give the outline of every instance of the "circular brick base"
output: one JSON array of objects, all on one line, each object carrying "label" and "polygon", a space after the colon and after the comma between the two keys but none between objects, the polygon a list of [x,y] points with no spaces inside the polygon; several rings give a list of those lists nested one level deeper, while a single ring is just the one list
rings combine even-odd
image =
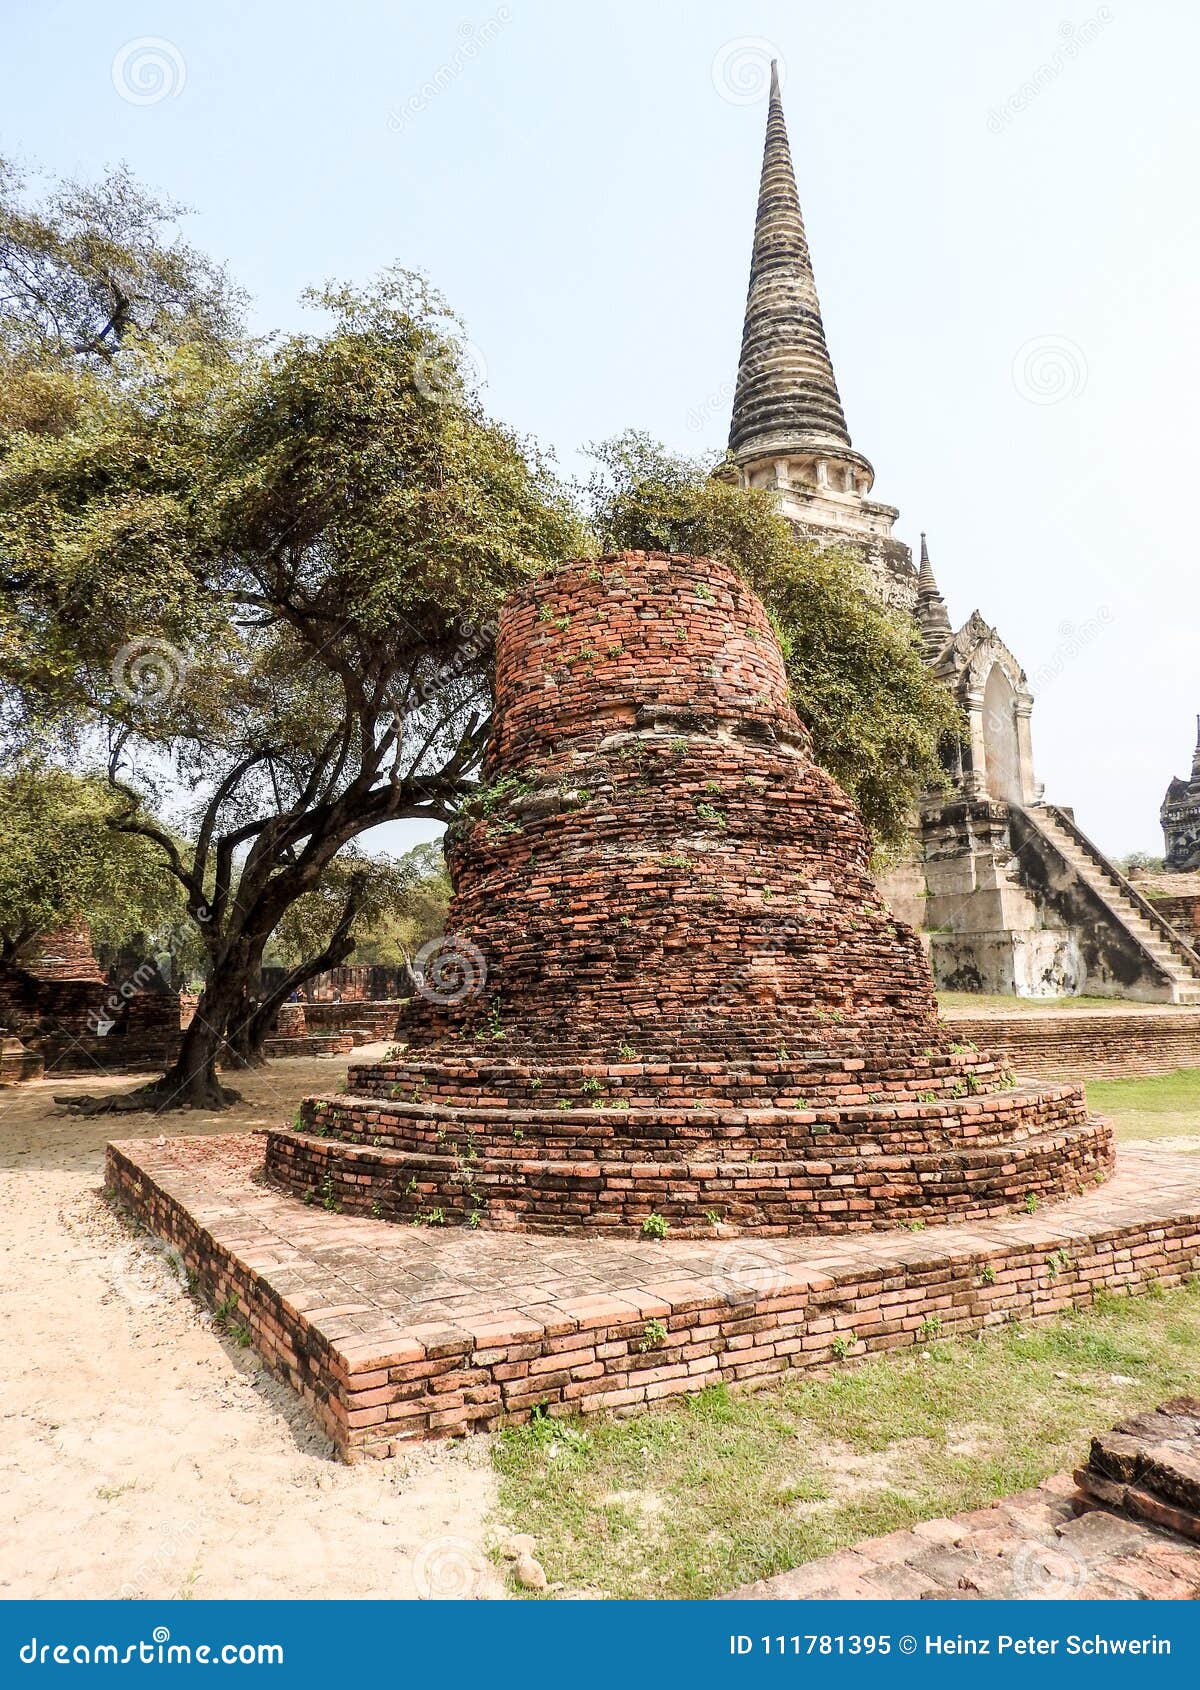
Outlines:
[{"label": "circular brick base", "polygon": [[[1076,1194],[1105,1176],[1113,1164],[1111,1134],[1105,1123],[1084,1118],[1038,1129],[1047,1112],[1042,1095],[1016,1097],[1013,1118],[1027,1121],[1003,1142],[968,1139],[956,1149],[893,1149],[887,1145],[887,1122],[877,1122],[875,1139],[856,1142],[848,1131],[816,1135],[803,1155],[787,1154],[791,1120],[757,1120],[751,1125],[781,1145],[774,1153],[745,1153],[745,1122],[724,1122],[740,1138],[721,1141],[722,1115],[708,1121],[710,1155],[701,1159],[690,1146],[677,1116],[663,1118],[658,1146],[624,1144],[618,1123],[581,1123],[572,1141],[568,1128],[525,1114],[503,1122],[468,1119],[401,1123],[384,1110],[362,1117],[359,1142],[350,1142],[345,1118],[318,1111],[339,1136],[332,1140],[295,1132],[271,1132],[267,1139],[266,1173],[274,1183],[326,1207],[388,1220],[547,1231],[583,1228],[656,1234],[664,1221],[672,1236],[857,1231],[988,1216]],[[424,1125],[437,1148],[394,1148]],[[491,1135],[482,1149],[476,1133]]]}]

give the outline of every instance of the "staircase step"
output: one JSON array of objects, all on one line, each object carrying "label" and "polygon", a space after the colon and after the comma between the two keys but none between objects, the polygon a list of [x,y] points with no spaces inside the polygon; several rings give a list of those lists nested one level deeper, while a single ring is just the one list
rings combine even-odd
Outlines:
[{"label": "staircase step", "polygon": [[1097,851],[1087,850],[1057,816],[1039,807],[1035,813],[1025,812],[1028,820],[1047,839],[1065,863],[1102,903],[1112,917],[1137,944],[1143,953],[1170,982],[1174,1001],[1183,1003],[1200,1002],[1200,956],[1193,961],[1182,938],[1176,939],[1154,914],[1148,914],[1117,870]]}]

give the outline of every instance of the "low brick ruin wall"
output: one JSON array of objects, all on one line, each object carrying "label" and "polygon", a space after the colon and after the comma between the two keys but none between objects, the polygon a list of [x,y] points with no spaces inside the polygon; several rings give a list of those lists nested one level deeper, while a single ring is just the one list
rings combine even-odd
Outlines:
[{"label": "low brick ruin wall", "polygon": [[354,1040],[349,1032],[329,1032],[272,1036],[265,1039],[263,1046],[264,1054],[270,1059],[305,1057],[309,1058],[323,1056],[348,1054],[354,1049]]},{"label": "low brick ruin wall", "polygon": [[1069,1080],[1118,1078],[1138,1074],[1159,1074],[1186,1067],[1200,1068],[1200,1014],[1166,1008],[1160,1012],[1117,1014],[1070,1012],[1054,1015],[1027,1014],[1004,1017],[953,1017],[948,1023],[956,1037],[1005,1056],[1016,1072],[1034,1077]]},{"label": "low brick ruin wall", "polygon": [[18,1038],[0,1035],[0,1086],[15,1085],[25,1081],[43,1077],[43,1060],[40,1054],[27,1048]]},{"label": "low brick ruin wall", "polygon": [[[158,1147],[151,1142],[108,1146],[108,1186],[156,1235],[177,1247],[203,1294],[216,1304],[233,1297],[260,1353],[305,1399],[346,1460],[396,1455],[411,1439],[481,1430],[528,1419],[536,1407],[550,1414],[636,1409],[719,1382],[749,1388],[785,1373],[1022,1320],[1042,1319],[1091,1304],[1100,1292],[1176,1286],[1200,1269],[1200,1195],[1190,1186],[1191,1168],[1173,1177],[1180,1190],[1147,1193],[1156,1178],[1132,1163],[1116,1191],[1099,1193],[1064,1212],[1059,1232],[1053,1215],[1008,1221],[980,1233],[946,1226],[886,1249],[859,1240],[838,1259],[775,1261],[757,1276],[754,1256],[739,1256],[738,1278],[714,1285],[719,1255],[703,1276],[664,1246],[661,1270],[641,1264],[639,1289],[620,1279],[612,1293],[554,1300],[518,1312],[493,1292],[492,1312],[402,1325],[364,1339],[361,1314],[338,1324],[345,1287],[296,1291],[293,1284],[324,1228],[357,1226],[355,1249],[368,1263],[382,1229],[299,1208],[252,1183],[259,1152],[248,1140],[220,1139]],[[270,1282],[282,1239],[298,1244],[286,1294]],[[467,1294],[470,1266],[455,1243],[455,1274]],[[197,1184],[195,1159],[201,1155],[217,1167]],[[382,1257],[372,1271],[394,1273]],[[559,1258],[545,1269],[553,1281]]]},{"label": "low brick ruin wall", "polygon": [[351,1000],[339,1002],[318,1001],[304,1004],[306,1024],[311,1032],[344,1031],[355,1033],[363,1031],[369,1034],[372,1041],[389,1041],[394,1039],[401,1000]]},{"label": "low brick ruin wall", "polygon": [[48,1035],[40,1044],[47,1074],[70,1075],[104,1072],[115,1073],[163,1070],[175,1060],[179,1050],[180,1036],[168,1037],[156,1036],[128,1037],[113,1034],[103,1038],[58,1038]]},{"label": "low brick ruin wall", "polygon": [[1154,899],[1156,910],[1182,934],[1193,946],[1200,945],[1200,893],[1195,892],[1179,896],[1160,896]]}]

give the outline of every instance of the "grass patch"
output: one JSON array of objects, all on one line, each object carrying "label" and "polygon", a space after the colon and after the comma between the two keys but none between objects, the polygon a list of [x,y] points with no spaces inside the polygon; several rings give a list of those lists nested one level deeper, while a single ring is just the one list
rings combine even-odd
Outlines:
[{"label": "grass patch", "polygon": [[1154,1139],[1172,1137],[1200,1137],[1200,1069],[1179,1069],[1157,1076],[1136,1076],[1113,1080],[1090,1080],[1085,1083],[1088,1101],[1092,1110],[1113,1120],[1118,1139]]},{"label": "grass patch", "polygon": [[1071,1466],[1085,1454],[1089,1437],[1126,1413],[1195,1387],[1195,1357],[1200,1338],[1200,1289],[1190,1286],[1166,1295],[1104,1298],[1097,1309],[1029,1327],[1010,1327],[980,1338],[935,1342],[743,1395],[715,1386],[670,1408],[629,1419],[543,1420],[503,1432],[493,1446],[503,1527],[533,1533],[547,1574],[569,1591],[619,1598],[707,1598],[897,1527],[977,1507]]}]

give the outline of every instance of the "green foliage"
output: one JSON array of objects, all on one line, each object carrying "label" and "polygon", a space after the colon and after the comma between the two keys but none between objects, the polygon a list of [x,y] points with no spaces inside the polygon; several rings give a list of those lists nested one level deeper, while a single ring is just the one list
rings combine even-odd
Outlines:
[{"label": "green foliage", "polygon": [[851,551],[821,550],[799,540],[768,491],[742,488],[710,475],[711,465],[670,454],[643,434],[631,432],[592,449],[600,467],[585,491],[597,543],[604,550],[648,549],[712,556],[733,565],[764,600],[783,653],[796,710],[812,734],[816,758],[853,797],[877,843],[893,848],[905,841],[912,807],[922,791],[945,784],[941,749],[962,730],[958,708],[924,662],[914,624],[888,611],[872,597]]},{"label": "green foliage", "polygon": [[643,1353],[660,1348],[665,1344],[668,1334],[666,1326],[660,1319],[652,1318],[646,1322],[642,1338],[638,1341],[636,1346],[639,1351]]},{"label": "green foliage", "polygon": [[318,885],[291,904],[285,912],[266,951],[266,960],[292,967],[320,954],[331,940],[352,891],[355,895],[355,913],[350,932],[355,962],[406,963],[425,941],[441,932],[450,891],[440,844],[418,845],[401,857],[370,856],[351,844],[330,862]]},{"label": "green foliage", "polygon": [[1140,871],[1162,871],[1165,867],[1165,861],[1163,857],[1149,854],[1143,851],[1136,851],[1116,860],[1118,866],[1126,875]]},{"label": "green foliage", "polygon": [[[542,458],[484,414],[464,378],[456,323],[420,278],[392,271],[369,291],[327,288],[308,299],[325,317],[322,333],[293,335],[266,346],[212,345],[174,333],[151,337],[158,318],[118,338],[119,376],[107,372],[117,353],[105,343],[82,374],[60,353],[55,378],[75,382],[59,426],[10,429],[0,462],[0,733],[69,750],[105,735],[112,750],[109,778],[126,799],[130,827],[155,843],[182,890],[208,959],[205,1001],[187,1034],[178,1069],[203,1077],[186,1101],[211,1101],[219,1036],[239,1013],[265,945],[298,899],[314,894],[280,942],[295,951],[303,929],[329,928],[338,880],[362,884],[361,863],[330,869],[339,852],[376,824],[408,816],[448,821],[471,788],[487,732],[494,609],[517,582],[581,546],[579,521]],[[155,798],[165,788],[189,797],[187,813],[174,828],[157,820]],[[28,341],[30,325],[16,316],[0,325],[0,345]],[[356,913],[342,904],[342,940]]]},{"label": "green foliage", "polygon": [[0,770],[0,959],[16,958],[30,940],[78,918],[88,922],[97,948],[113,952],[141,935],[156,936],[179,920],[183,909],[180,891],[162,866],[160,855],[146,840],[113,831],[110,823],[123,807],[102,779],[77,776],[54,766],[25,761]]},{"label": "green foliage", "polygon": [[1118,1139],[1193,1138],[1200,1134],[1200,1069],[1192,1068],[1151,1076],[1138,1075],[1116,1080],[1087,1082],[1088,1103],[1094,1112],[1112,1120]]},{"label": "green foliage", "polygon": [[122,164],[93,185],[66,180],[35,201],[12,163],[0,159],[0,353],[22,364],[111,363],[131,336],[140,335],[162,345],[190,344],[220,354],[237,332],[241,300],[221,269],[178,237],[178,223],[187,208],[146,191]]}]

